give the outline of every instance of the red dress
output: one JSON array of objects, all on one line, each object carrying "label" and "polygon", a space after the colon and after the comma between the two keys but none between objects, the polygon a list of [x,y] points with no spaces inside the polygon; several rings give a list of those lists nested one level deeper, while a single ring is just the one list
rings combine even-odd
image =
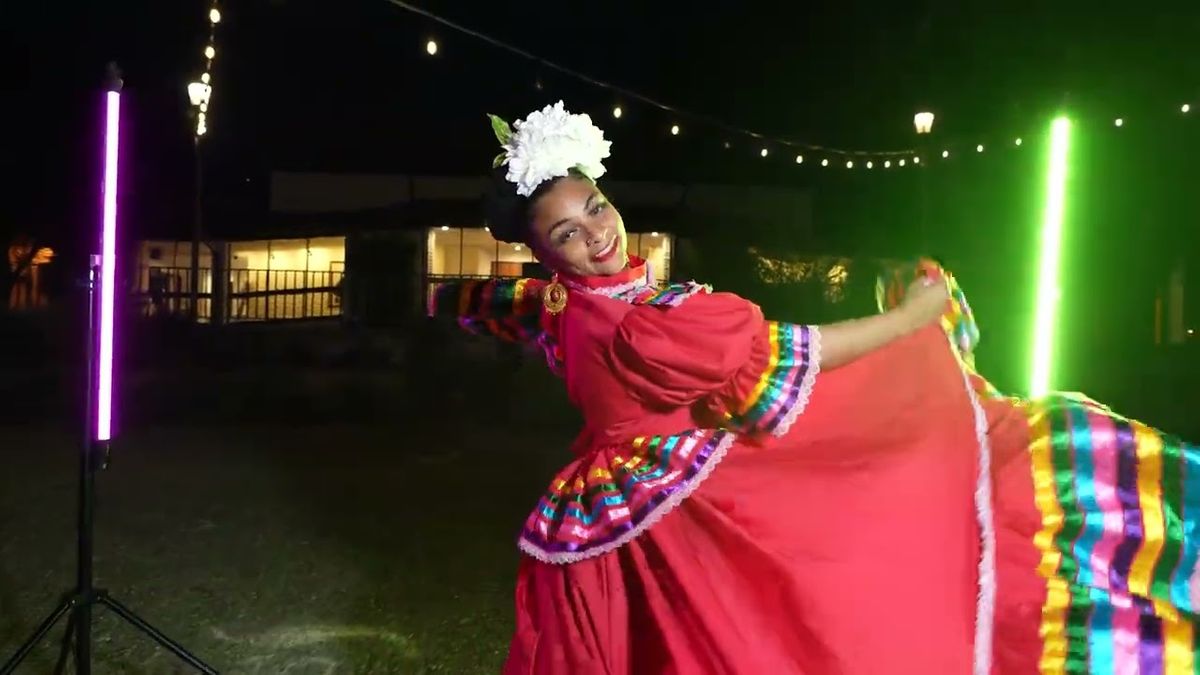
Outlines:
[{"label": "red dress", "polygon": [[[767,321],[753,303],[691,283],[657,290],[640,260],[619,278],[569,279],[567,309],[555,317],[540,311],[541,282],[492,282],[442,289],[440,297],[471,329],[540,342],[586,420],[569,464],[556,476],[526,523],[518,544],[525,553],[517,581],[515,630],[505,674],[778,673],[835,674],[1113,672],[1192,672],[1195,650],[1189,588],[1195,545],[1182,533],[1197,516],[1194,503],[1150,496],[1140,505],[1158,507],[1158,546],[1173,539],[1162,525],[1174,506],[1179,527],[1173,566],[1156,595],[1151,582],[1135,588],[1131,565],[1117,569],[1132,505],[1075,499],[1077,518],[1063,516],[1072,496],[1055,493],[1057,483],[1102,485],[1097,470],[1084,480],[1074,459],[1052,456],[1063,448],[1076,460],[1082,437],[1114,439],[1114,415],[1085,400],[1062,397],[1034,405],[1001,398],[970,370],[944,329],[935,325],[835,370],[821,373],[819,329]],[[1092,421],[1060,433],[1051,417],[1090,416]],[[1176,443],[1179,474],[1196,461],[1194,449]],[[1153,545],[1151,527],[1142,527],[1133,556]],[[1089,550],[1077,548],[1090,523],[1100,525]],[[1106,531],[1116,543],[1098,555]],[[1083,572],[1103,567],[1106,579]]]}]

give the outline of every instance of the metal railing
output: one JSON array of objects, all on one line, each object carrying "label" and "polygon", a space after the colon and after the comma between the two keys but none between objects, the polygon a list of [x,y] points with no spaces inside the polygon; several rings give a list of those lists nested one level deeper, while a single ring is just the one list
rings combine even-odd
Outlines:
[{"label": "metal railing", "polygon": [[[344,272],[339,271],[234,269],[228,271],[226,321],[234,322],[275,321],[335,317],[342,316]],[[139,269],[134,295],[142,316],[188,316],[191,302],[191,268],[167,267],[143,267]],[[199,271],[200,291],[198,305],[198,317],[205,322],[212,320],[212,277],[210,269],[202,267]]]}]

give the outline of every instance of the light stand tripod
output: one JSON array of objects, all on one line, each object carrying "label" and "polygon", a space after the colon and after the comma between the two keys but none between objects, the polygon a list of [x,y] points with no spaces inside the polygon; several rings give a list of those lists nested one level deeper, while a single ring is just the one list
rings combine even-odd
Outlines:
[{"label": "light stand tripod", "polygon": [[91,675],[92,607],[98,605],[104,606],[198,671],[210,675],[218,673],[103,590],[93,587],[95,473],[106,465],[111,437],[112,373],[114,342],[117,160],[121,81],[115,66],[110,66],[108,87],[104,192],[104,220],[100,255],[91,256],[88,281],[87,406],[87,428],[80,463],[77,546],[77,585],[39,626],[33,634],[0,669],[0,675],[10,675],[64,616],[70,615],[57,670],[62,673],[70,644],[74,640],[75,672],[79,675]]}]

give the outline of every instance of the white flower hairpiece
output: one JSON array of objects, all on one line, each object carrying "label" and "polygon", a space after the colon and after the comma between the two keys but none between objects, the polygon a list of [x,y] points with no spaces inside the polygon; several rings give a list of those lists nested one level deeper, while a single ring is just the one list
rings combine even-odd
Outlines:
[{"label": "white flower hairpiece", "polygon": [[494,115],[489,115],[493,129],[504,150],[495,160],[494,167],[507,166],[506,179],[516,185],[518,194],[528,197],[544,182],[567,175],[573,168],[594,180],[599,179],[606,171],[601,161],[610,156],[611,142],[605,140],[601,129],[595,126],[588,114],[570,114],[564,108],[563,101],[531,113],[526,119],[515,122],[510,129],[507,122]]}]

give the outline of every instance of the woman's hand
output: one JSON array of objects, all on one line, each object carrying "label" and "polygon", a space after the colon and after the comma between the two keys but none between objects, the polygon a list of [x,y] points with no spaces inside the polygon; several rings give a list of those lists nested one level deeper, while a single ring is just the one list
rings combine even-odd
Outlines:
[{"label": "woman's hand", "polygon": [[904,299],[898,309],[902,313],[906,316],[911,326],[915,330],[922,328],[940,319],[949,308],[948,304],[950,299],[948,289],[944,280],[930,277],[922,277],[911,284],[906,291]]}]

